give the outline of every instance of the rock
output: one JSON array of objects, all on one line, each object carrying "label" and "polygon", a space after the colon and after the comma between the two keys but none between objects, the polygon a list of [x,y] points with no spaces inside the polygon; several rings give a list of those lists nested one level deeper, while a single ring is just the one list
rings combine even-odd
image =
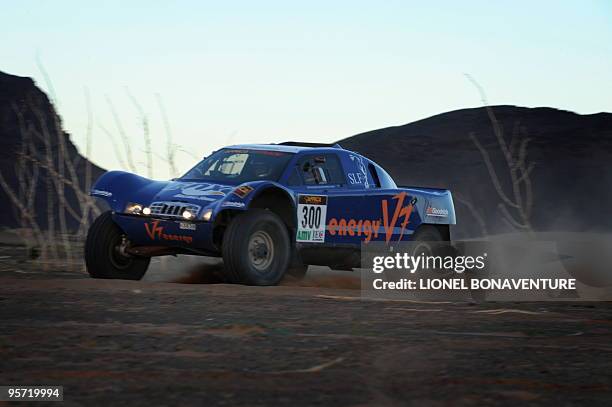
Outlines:
[{"label": "rock", "polygon": [[[56,218],[60,212],[60,201],[55,187],[51,188],[50,195],[47,180],[54,181],[58,179],[57,172],[61,172],[61,165],[63,161],[65,178],[72,181],[68,166],[73,165],[76,175],[76,182],[81,189],[85,190],[87,164],[91,166],[91,179],[94,181],[105,171],[91,163],[81,155],[70,139],[70,135],[62,130],[61,120],[49,99],[35,84],[31,78],[15,76],[0,72],[0,174],[21,203],[27,205],[27,193],[19,188],[19,173],[23,174],[28,183],[34,179],[32,169],[37,165],[38,173],[34,189],[33,212],[40,227],[44,229],[48,226],[47,208],[50,203]],[[30,227],[21,223],[21,212],[4,189],[0,186],[0,225],[8,227]],[[64,191],[68,205],[79,212],[78,198],[70,186],[64,185]],[[69,228],[74,229],[79,225],[78,221],[65,210],[65,214]],[[60,160],[62,143],[65,151],[64,161]],[[49,152],[51,166],[46,159]],[[29,146],[27,150],[23,150],[24,145]],[[23,169],[24,162],[27,169]]]}]

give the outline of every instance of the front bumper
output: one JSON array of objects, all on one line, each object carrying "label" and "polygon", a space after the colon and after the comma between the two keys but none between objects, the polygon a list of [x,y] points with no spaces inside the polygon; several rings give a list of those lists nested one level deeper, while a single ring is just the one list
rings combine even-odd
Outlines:
[{"label": "front bumper", "polygon": [[118,226],[124,231],[133,246],[158,246],[175,247],[213,252],[217,251],[212,238],[213,225],[211,222],[195,221],[188,221],[176,219],[169,219],[120,214],[115,213],[112,218]]}]

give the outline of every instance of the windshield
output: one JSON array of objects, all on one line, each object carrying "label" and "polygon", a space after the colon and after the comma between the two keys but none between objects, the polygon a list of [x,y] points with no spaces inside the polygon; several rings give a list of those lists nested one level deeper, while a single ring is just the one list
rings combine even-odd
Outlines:
[{"label": "windshield", "polygon": [[223,149],[214,153],[202,161],[184,175],[180,180],[198,180],[237,185],[245,182],[261,180],[268,180],[277,181],[280,177],[293,154],[289,153],[274,151],[233,149]]}]

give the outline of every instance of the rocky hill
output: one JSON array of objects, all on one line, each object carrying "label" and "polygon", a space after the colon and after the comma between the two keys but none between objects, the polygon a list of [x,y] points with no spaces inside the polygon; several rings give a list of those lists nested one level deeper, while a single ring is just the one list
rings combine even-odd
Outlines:
[{"label": "rocky hill", "polygon": [[[550,108],[527,108],[512,106],[493,106],[490,110],[494,116],[490,116],[485,108],[464,109],[441,114],[409,124],[370,131],[339,141],[343,147],[362,153],[381,164],[403,185],[427,186],[450,188],[455,196],[458,223],[455,237],[476,236],[483,233],[501,233],[530,228],[537,231],[551,230],[592,231],[612,230],[612,184],[612,113],[584,115]],[[493,183],[497,177],[499,189]],[[520,193],[517,198],[515,185]]]},{"label": "rocky hill", "polygon": [[91,210],[86,201],[88,197],[84,194],[91,179],[95,180],[104,170],[92,164],[79,154],[69,135],[62,130],[60,118],[45,93],[40,90],[30,78],[15,76],[0,72],[0,208],[0,226],[9,227],[38,227],[42,229],[52,228],[57,231],[64,229],[74,230],[90,217]]}]

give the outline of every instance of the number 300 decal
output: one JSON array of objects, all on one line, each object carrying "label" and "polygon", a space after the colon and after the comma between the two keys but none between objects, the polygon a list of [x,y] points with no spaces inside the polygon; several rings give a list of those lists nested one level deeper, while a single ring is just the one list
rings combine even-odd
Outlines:
[{"label": "number 300 decal", "polygon": [[314,206],[309,206],[304,205],[302,208],[302,219],[301,223],[303,228],[311,228],[309,229],[315,228],[315,229],[320,227],[321,221],[322,210],[320,205]]},{"label": "number 300 decal", "polygon": [[327,202],[327,196],[319,195],[299,195],[298,200],[298,217],[299,221],[296,241],[301,242],[323,243],[325,240],[326,218]]}]

